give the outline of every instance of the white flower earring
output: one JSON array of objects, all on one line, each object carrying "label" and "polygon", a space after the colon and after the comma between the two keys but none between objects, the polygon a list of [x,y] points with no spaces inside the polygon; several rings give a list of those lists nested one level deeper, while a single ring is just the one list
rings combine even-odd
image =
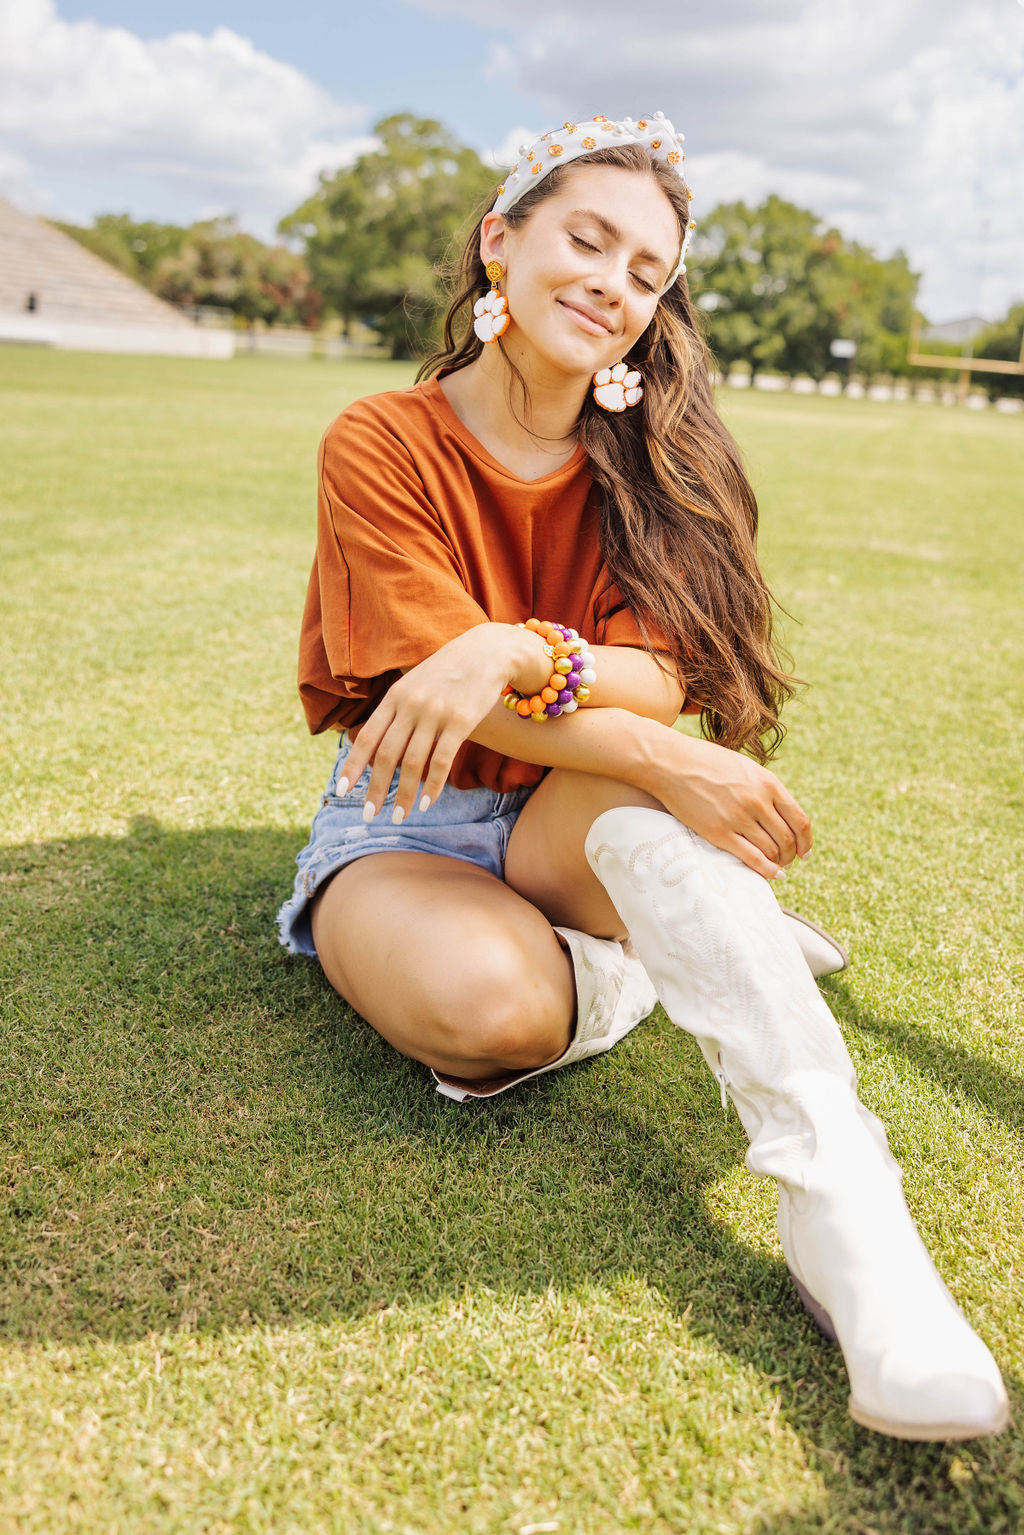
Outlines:
[{"label": "white flower earring", "polygon": [[485,268],[486,274],[491,283],[491,290],[474,304],[474,332],[485,343],[494,342],[507,328],[510,321],[507,298],[498,291],[498,284],[503,274],[503,268],[498,261],[490,261]]},{"label": "white flower earring", "polygon": [[599,370],[593,377],[593,398],[598,405],[610,412],[619,413],[639,402],[643,395],[640,371],[631,370],[628,364],[621,361],[612,367]]}]

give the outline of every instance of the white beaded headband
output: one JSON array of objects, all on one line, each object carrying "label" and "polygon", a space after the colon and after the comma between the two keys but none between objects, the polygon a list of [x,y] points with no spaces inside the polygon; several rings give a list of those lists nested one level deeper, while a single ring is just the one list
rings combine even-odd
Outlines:
[{"label": "white beaded headband", "polygon": [[[631,142],[641,144],[652,157],[670,165],[682,179],[688,202],[693,198],[682,168],[685,155],[683,150],[684,136],[676,134],[672,124],[661,111],[647,118],[613,121],[600,114],[590,122],[579,124],[567,122],[560,129],[544,133],[530,144],[519,146],[518,158],[501,185],[491,211],[504,213],[556,166],[596,150]],[[690,221],[686,229],[677,267],[658,294],[663,295],[686,270],[685,257],[695,223]]]}]

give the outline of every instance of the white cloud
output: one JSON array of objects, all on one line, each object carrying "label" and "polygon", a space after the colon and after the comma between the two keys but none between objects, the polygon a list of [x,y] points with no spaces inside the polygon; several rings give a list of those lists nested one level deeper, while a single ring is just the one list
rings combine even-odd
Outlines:
[{"label": "white cloud", "polygon": [[[723,200],[758,200],[772,190],[803,204],[885,256],[901,247],[924,278],[919,298],[933,319],[977,309],[995,315],[1024,294],[1024,210],[1020,193],[1024,138],[1024,0],[739,0],[646,0],[642,8],[623,7],[621,0],[588,0],[583,37],[578,6],[563,0],[518,0],[515,32],[492,46],[489,72],[537,103],[544,128],[568,116],[585,118],[600,110],[614,117],[662,108],[687,138],[688,178],[695,191],[695,215]],[[416,0],[422,9],[493,27],[493,17],[471,0]]]},{"label": "white cloud", "polygon": [[[359,104],[341,104],[296,69],[257,50],[250,41],[223,27],[206,36],[186,31],[147,42],[123,28],[60,20],[52,0],[0,0],[0,176],[16,198],[32,174],[36,202],[55,202],[52,189],[71,180],[150,188],[154,208],[168,190],[181,201],[231,208],[263,232],[315,187],[317,172],[349,162],[374,141],[358,131],[366,112]],[[11,172],[5,171],[4,155],[15,159]]]}]

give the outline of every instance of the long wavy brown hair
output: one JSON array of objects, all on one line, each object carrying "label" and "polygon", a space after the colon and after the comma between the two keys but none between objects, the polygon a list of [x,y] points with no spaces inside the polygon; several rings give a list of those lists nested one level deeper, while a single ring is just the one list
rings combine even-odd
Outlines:
[{"label": "long wavy brown hair", "polygon": [[[779,664],[785,653],[773,637],[773,598],[760,572],[755,549],[759,509],[736,443],[715,410],[712,389],[713,359],[690,299],[684,275],[659,300],[651,323],[624,360],[643,373],[642,403],[613,416],[587,396],[577,426],[599,497],[601,553],[608,573],[604,620],[612,615],[608,595],[614,582],[636,619],[647,650],[653,653],[648,622],[654,622],[671,640],[676,675],[689,700],[701,702],[701,734],[723,746],[747,751],[763,764],[778,748],[785,734],[778,713],[800,682]],[[416,380],[469,365],[484,346],[473,330],[472,304],[489,285],[480,254],[481,223],[498,192],[489,196],[460,255],[444,269],[451,297],[443,328],[443,345],[422,363]],[[585,155],[586,166],[603,164],[654,177],[677,213],[682,238],[690,217],[687,189],[677,173],[636,144],[622,144]],[[553,168],[503,216],[514,229],[525,223],[542,198],[556,194],[575,169],[573,162]],[[528,386],[499,339],[498,343],[529,411]]]}]

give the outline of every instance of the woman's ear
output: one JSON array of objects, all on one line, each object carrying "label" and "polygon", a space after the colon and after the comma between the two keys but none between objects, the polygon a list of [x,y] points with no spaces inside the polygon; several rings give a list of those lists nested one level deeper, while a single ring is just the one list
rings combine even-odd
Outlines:
[{"label": "woman's ear", "polygon": [[507,227],[501,214],[491,211],[486,214],[481,224],[480,247],[481,262],[485,268],[490,261],[497,260],[503,267],[507,267],[507,254],[506,241]]}]

